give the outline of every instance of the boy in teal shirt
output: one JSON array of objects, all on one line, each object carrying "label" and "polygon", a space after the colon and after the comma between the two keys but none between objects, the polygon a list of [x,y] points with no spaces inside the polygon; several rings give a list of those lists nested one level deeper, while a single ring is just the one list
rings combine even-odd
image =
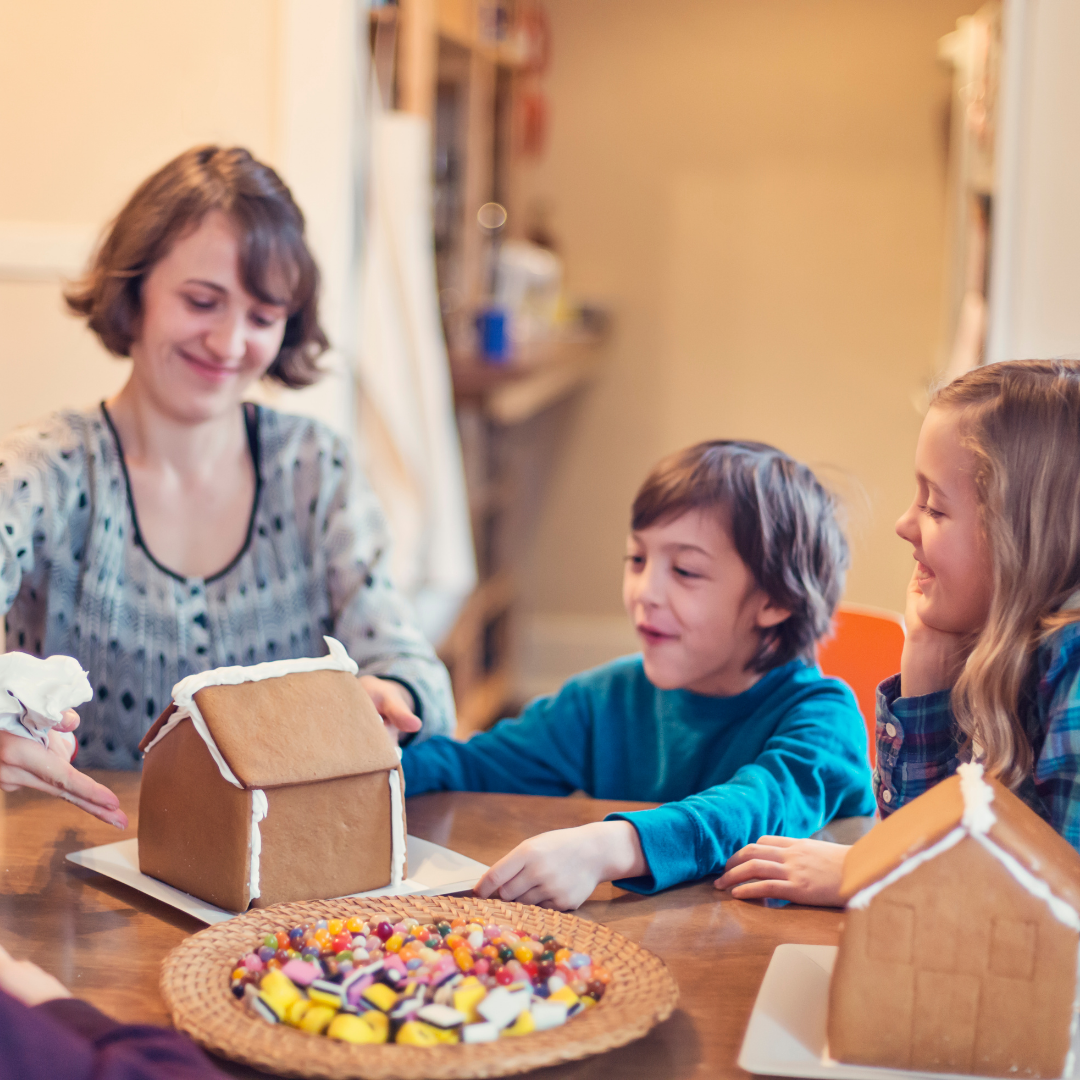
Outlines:
[{"label": "boy in teal shirt", "polygon": [[609,815],[603,822],[541,834],[521,844],[492,867],[476,887],[479,895],[566,909],[577,907],[603,879],[646,894],[719,871],[733,852],[764,834],[807,836],[837,816],[869,814],[874,810],[865,727],[852,693],[842,682],[822,676],[814,661],[815,643],[826,633],[842,590],[849,555],[831,497],[806,467],[764,444],[719,441],[699,444],[662,461],[647,478],[634,501],[624,577],[624,603],[641,640],[643,652],[571,678],[558,694],[535,701],[515,720],[507,720],[463,743],[439,736],[404,751],[406,789],[410,796],[433,790],[469,790],[555,795],[582,789],[593,797],[661,802],[656,809]]}]

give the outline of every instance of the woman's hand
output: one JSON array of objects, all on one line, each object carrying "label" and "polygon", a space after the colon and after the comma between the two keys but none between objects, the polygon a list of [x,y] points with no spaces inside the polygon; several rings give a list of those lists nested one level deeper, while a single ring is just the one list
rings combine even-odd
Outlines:
[{"label": "woman's hand", "polygon": [[117,828],[126,829],[129,821],[120,806],[117,796],[110,790],[74,768],[70,763],[75,743],[60,734],[73,731],[79,722],[78,713],[67,709],[62,723],[48,733],[49,744],[47,748],[37,741],[7,732],[0,732],[0,790],[11,791],[26,787],[59,796]]},{"label": "woman's hand", "polygon": [[828,906],[841,906],[840,889],[843,863],[849,846],[821,841],[774,836],[762,836],[757,843],[745,846],[733,855],[726,864],[724,874],[714,882],[714,887],[721,890],[730,889],[733,897],[743,900],[775,898],[807,905]]},{"label": "woman's hand", "polygon": [[477,884],[474,892],[484,900],[495,895],[504,900],[563,910],[573,910],[582,904],[601,881],[640,876],[649,872],[635,827],[626,821],[609,821],[544,833],[524,841],[490,868]]},{"label": "woman's hand", "polygon": [[31,962],[14,960],[4,948],[0,945],[0,989],[27,1005],[33,1007],[46,1001],[62,998],[71,998],[71,993],[59,981]]},{"label": "woman's hand", "polygon": [[415,713],[415,704],[412,694],[402,684],[395,681],[372,676],[360,676],[360,682],[371,698],[385,725],[388,733],[394,742],[398,741],[401,732],[410,733],[419,731],[423,723]]},{"label": "woman's hand", "polygon": [[970,648],[969,636],[936,629],[923,622],[918,614],[918,601],[923,595],[918,582],[917,566],[908,585],[905,615],[905,638],[901,662],[901,694],[905,697],[916,697],[951,688],[959,674]]}]

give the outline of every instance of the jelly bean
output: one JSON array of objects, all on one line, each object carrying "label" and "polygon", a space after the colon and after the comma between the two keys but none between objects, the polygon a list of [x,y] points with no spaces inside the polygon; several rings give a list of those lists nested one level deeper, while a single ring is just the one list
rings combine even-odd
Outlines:
[{"label": "jelly bean", "polygon": [[542,944],[550,946],[557,939],[552,935],[545,935],[540,938],[540,941]]},{"label": "jelly bean", "polygon": [[406,967],[411,971],[415,971],[421,967],[423,963],[421,959],[417,957],[415,957],[406,961]]},{"label": "jelly bean", "polygon": [[477,975],[482,975],[487,973],[490,968],[490,961],[486,958],[481,958],[475,961],[474,970]]},{"label": "jelly bean", "polygon": [[281,968],[281,963],[276,958],[272,958],[266,962],[266,966],[267,970],[277,970]]},{"label": "jelly bean", "polygon": [[554,964],[550,963],[542,963],[538,965],[537,976],[545,981],[555,974],[556,969]]},{"label": "jelly bean", "polygon": [[466,925],[466,920],[460,917],[456,917],[450,921],[450,925],[452,929],[455,929]]},{"label": "jelly bean", "polygon": [[561,964],[570,959],[572,954],[570,950],[565,948],[561,948],[555,952],[554,959],[557,964]]},{"label": "jelly bean", "polygon": [[376,934],[369,934],[365,943],[367,949],[370,951],[381,947],[383,943],[383,939]]},{"label": "jelly bean", "polygon": [[249,970],[254,972],[261,971],[264,966],[264,961],[256,953],[250,953],[244,959],[244,965]]},{"label": "jelly bean", "polygon": [[611,979],[611,974],[607,969],[599,965],[594,965],[593,970],[594,979],[606,985]]},{"label": "jelly bean", "polygon": [[462,971],[466,971],[472,968],[474,961],[472,952],[466,948],[458,948],[453,952],[453,957],[458,966]]},{"label": "jelly bean", "polygon": [[539,967],[535,960],[529,960],[523,964],[524,969],[531,979],[535,979],[538,975]]},{"label": "jelly bean", "polygon": [[498,959],[505,964],[514,959],[514,951],[505,945],[498,949]]},{"label": "jelly bean", "polygon": [[520,963],[524,965],[533,959],[533,951],[523,944],[517,947],[513,953],[514,958]]},{"label": "jelly bean", "polygon": [[352,938],[347,934],[339,934],[331,939],[330,945],[335,953],[340,953],[351,948],[352,942]]},{"label": "jelly bean", "polygon": [[455,950],[465,944],[465,940],[460,934],[452,933],[445,937],[445,945],[452,950]]},{"label": "jelly bean", "polygon": [[549,992],[553,994],[562,989],[567,984],[561,975],[556,974],[549,977],[547,981],[547,985]]},{"label": "jelly bean", "polygon": [[514,975],[505,966],[498,971],[496,975],[496,980],[499,985],[506,986],[514,981]]},{"label": "jelly bean", "polygon": [[264,938],[262,944],[265,947],[269,947],[276,951],[278,944],[276,934],[267,934]]},{"label": "jelly bean", "polygon": [[345,921],[345,927],[352,935],[365,933],[365,924],[361,918],[354,916]]},{"label": "jelly bean", "polygon": [[327,929],[332,936],[338,936],[343,930],[345,925],[343,920],[339,919],[332,919],[327,921]]},{"label": "jelly bean", "polygon": [[287,949],[278,949],[274,954],[276,959],[283,964],[287,962],[290,958]]},{"label": "jelly bean", "polygon": [[265,963],[275,956],[276,948],[264,945],[258,951],[259,959]]},{"label": "jelly bean", "polygon": [[595,980],[587,984],[587,994],[597,1001],[602,997],[606,989],[606,984]]},{"label": "jelly bean", "polygon": [[400,934],[394,934],[384,940],[384,947],[387,952],[395,953],[399,951],[403,944],[403,939]]},{"label": "jelly bean", "polygon": [[451,925],[446,922],[440,922],[436,928],[438,933],[444,937],[451,931]]},{"label": "jelly bean", "polygon": [[426,942],[427,947],[431,949],[437,949],[442,943],[442,939],[437,934],[428,938]]},{"label": "jelly bean", "polygon": [[538,959],[541,964],[554,963],[554,953],[549,949],[547,949],[540,953]]},{"label": "jelly bean", "polygon": [[320,946],[320,948],[325,948],[328,942],[331,940],[331,936],[329,932],[326,928],[318,928],[314,935],[314,942]]},{"label": "jelly bean", "polygon": [[385,942],[393,935],[394,931],[392,926],[389,922],[383,921],[376,926],[374,933],[381,942]]}]

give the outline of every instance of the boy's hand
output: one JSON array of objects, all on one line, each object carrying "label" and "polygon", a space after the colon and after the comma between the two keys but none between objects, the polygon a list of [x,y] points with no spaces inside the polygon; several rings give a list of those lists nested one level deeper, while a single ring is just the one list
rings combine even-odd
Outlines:
[{"label": "boy's hand", "polygon": [[583,903],[601,881],[640,876],[649,872],[635,828],[627,821],[609,821],[540,834],[520,844],[489,869],[476,886],[476,895],[486,899],[496,895],[504,900],[563,910],[573,910]]},{"label": "boy's hand", "polygon": [[71,993],[56,979],[30,961],[16,961],[0,945],[0,989],[31,1007],[53,999],[72,997]]},{"label": "boy's hand", "polygon": [[374,676],[360,676],[360,681],[383,720],[388,733],[394,742],[398,741],[401,732],[410,733],[419,731],[423,723],[415,713],[415,703],[411,694],[402,684],[395,681]]},{"label": "boy's hand", "polygon": [[951,688],[959,674],[971,645],[968,636],[937,629],[922,621],[918,613],[919,601],[923,595],[918,582],[917,566],[908,585],[905,615],[905,638],[901,662],[901,694],[905,697],[916,697]]},{"label": "boy's hand", "polygon": [[779,836],[761,836],[757,843],[745,846],[733,855],[726,864],[724,874],[714,882],[714,887],[721,890],[730,889],[733,897],[742,900],[776,898],[807,905],[841,906],[840,891],[842,868],[849,846],[808,839],[795,839]]}]

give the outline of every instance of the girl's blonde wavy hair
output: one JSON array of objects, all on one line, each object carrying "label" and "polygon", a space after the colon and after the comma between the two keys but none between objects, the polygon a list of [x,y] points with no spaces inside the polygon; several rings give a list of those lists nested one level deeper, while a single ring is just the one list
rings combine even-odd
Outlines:
[{"label": "girl's blonde wavy hair", "polygon": [[952,708],[967,747],[978,744],[987,772],[1014,788],[1032,771],[1032,748],[1019,712],[1022,699],[1031,688],[1037,648],[1052,632],[1080,619],[1080,610],[1062,608],[1080,585],[1080,361],[1006,361],[974,370],[937,391],[930,406],[960,410],[961,439],[976,458],[976,490],[992,565],[992,597],[987,622],[977,637],[951,695]]}]

